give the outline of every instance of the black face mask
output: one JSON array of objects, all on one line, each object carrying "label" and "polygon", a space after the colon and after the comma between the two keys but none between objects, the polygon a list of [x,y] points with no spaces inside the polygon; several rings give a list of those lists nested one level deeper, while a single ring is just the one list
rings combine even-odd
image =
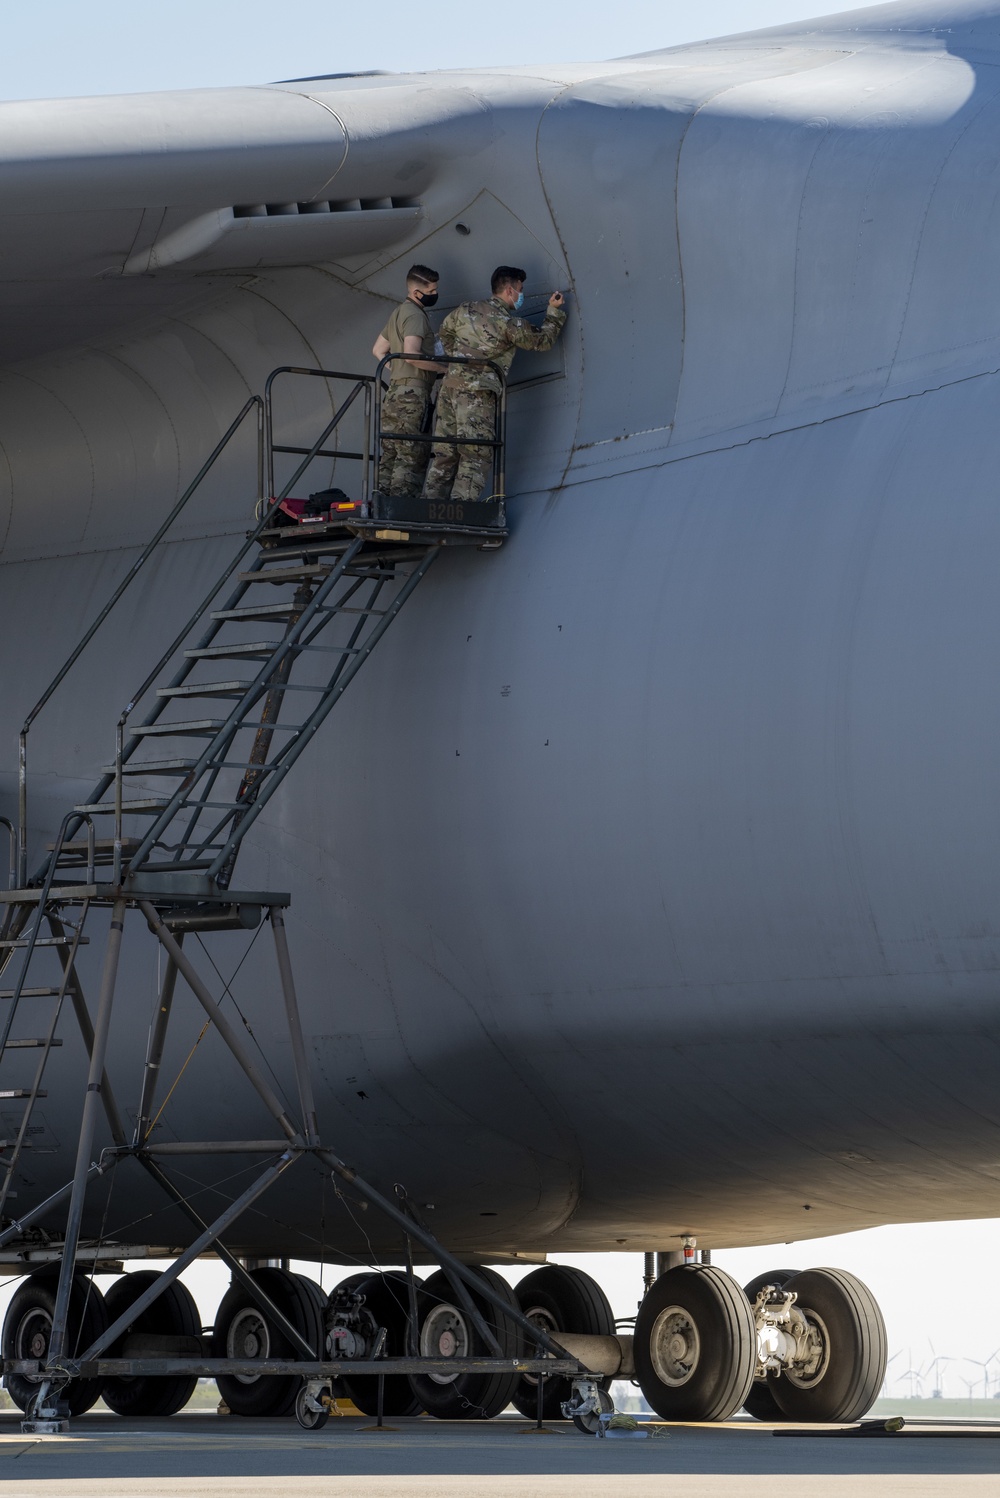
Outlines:
[{"label": "black face mask", "polygon": [[438,301],[438,292],[428,293],[417,292],[417,299],[423,307],[428,308],[433,307]]}]

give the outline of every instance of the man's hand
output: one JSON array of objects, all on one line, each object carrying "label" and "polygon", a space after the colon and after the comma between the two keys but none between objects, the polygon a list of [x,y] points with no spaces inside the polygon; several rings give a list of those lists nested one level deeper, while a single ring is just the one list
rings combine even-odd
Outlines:
[{"label": "man's hand", "polygon": [[562,293],[558,291],[552,294],[549,299],[549,306],[555,308],[561,308],[564,304],[564,297]]}]

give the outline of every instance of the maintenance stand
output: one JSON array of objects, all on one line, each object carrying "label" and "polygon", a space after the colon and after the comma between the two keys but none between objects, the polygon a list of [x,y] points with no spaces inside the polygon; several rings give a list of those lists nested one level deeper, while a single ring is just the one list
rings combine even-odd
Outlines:
[{"label": "maintenance stand", "polygon": [[[234,1405],[242,1389],[257,1389],[253,1412],[273,1412],[291,1397],[300,1424],[315,1429],[328,1418],[335,1378],[353,1390],[377,1387],[377,1408],[410,1377],[430,1400],[442,1374],[477,1375],[495,1414],[526,1374],[537,1380],[540,1413],[547,1379],[574,1380],[568,1412],[590,1431],[610,1404],[601,1381],[520,1310],[500,1277],[459,1262],[428,1230],[401,1189],[391,1201],[364,1180],[320,1137],[284,922],[290,894],[232,884],[242,841],[438,557],[449,545],[494,549],[505,540],[502,401],[498,405],[493,498],[488,504],[434,506],[382,496],[368,481],[380,437],[375,380],[331,371],[282,367],[246,405],[29,715],[20,737],[19,826],[11,826],[11,887],[0,895],[0,969],[10,985],[0,991],[0,1098],[21,1108],[19,1127],[0,1143],[0,1248],[29,1260],[45,1222],[47,1259],[17,1290],[3,1332],[4,1383],[25,1412],[25,1432],[57,1432],[115,1382],[121,1413],[170,1413],[184,1403],[198,1377],[216,1377]],[[28,740],[33,723],[231,442],[256,421],[258,519],[239,549],[123,709],[116,726],[114,758],[87,799],[69,809],[38,868],[28,877]],[[404,1235],[408,1266],[396,1279],[407,1309],[405,1337],[388,1338],[377,1294],[345,1292],[327,1302],[287,1288],[297,1277],[248,1268],[222,1244],[228,1228],[302,1157],[311,1157],[348,1193],[386,1216]],[[178,977],[185,982],[276,1126],[271,1140],[153,1141],[157,1085]],[[185,932],[251,931],[266,920],[271,929],[297,1091],[297,1111],[286,1107],[183,948]],[[93,1284],[101,1249],[82,1234],[89,1185],[133,1160],[190,1222],[191,1241],[166,1270],[125,1274],[104,1300]],[[60,1189],[14,1221],[8,1209],[68,1002],[90,1057],[74,1173]],[[134,1127],[127,1130],[106,1070],[123,930],[138,914],[165,957],[157,1014],[140,1059]],[[267,1160],[256,1179],[214,1219],[206,1221],[166,1172],[167,1157],[242,1155]],[[275,380],[295,375],[350,387],[311,447],[274,443],[272,402]],[[180,1274],[207,1250],[227,1264],[241,1305],[223,1344],[205,1345]],[[468,1328],[463,1346],[446,1328],[430,1347],[418,1335],[413,1254],[440,1264],[441,1305]],[[333,488],[296,503],[290,493],[313,461],[330,458],[361,464],[358,497]],[[77,965],[98,911],[109,912],[100,988],[92,1018]],[[352,408],[363,430],[359,450],[327,445]],[[274,484],[275,454],[302,457],[280,492]],[[103,1112],[113,1143],[95,1158],[96,1131]],[[260,1397],[270,1378],[281,1398]],[[26,1010],[33,1017],[25,1034],[17,1025]]]}]

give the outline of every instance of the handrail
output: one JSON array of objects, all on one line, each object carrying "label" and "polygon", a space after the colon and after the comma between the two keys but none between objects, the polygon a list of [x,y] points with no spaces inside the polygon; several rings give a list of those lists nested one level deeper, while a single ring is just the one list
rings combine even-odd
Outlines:
[{"label": "handrail", "polygon": [[183,493],[103,608],[27,716],[19,735],[19,793],[17,847],[17,877],[21,887],[27,883],[27,738],[34,722],[135,578],[239,429],[251,410],[257,409],[257,449],[258,497],[263,498],[264,452],[263,403],[260,396],[254,395],[247,400],[239,413]]},{"label": "handrail", "polygon": [[[267,380],[263,399],[266,461],[269,494],[258,496],[259,515],[244,544],[179,631],[122,711],[116,725],[115,763],[113,772],[102,777],[92,799],[99,800],[113,783],[115,791],[113,881],[118,886],[122,876],[123,826],[123,766],[142,739],[134,735],[126,744],[125,731],[131,714],[216,596],[257,542],[263,531],[273,524],[275,509],[290,493],[301,474],[314,459],[332,430],[337,426],[362,390],[365,394],[365,432],[370,431],[372,377],[288,366],[283,366],[272,371]],[[270,393],[275,378],[283,372],[354,380],[354,387],[331,419],[279,494],[273,496],[273,464],[271,440]],[[161,699],[148,713],[141,726],[149,727],[165,708],[168,699]],[[180,685],[193,666],[191,660],[185,662],[170,683],[171,687]],[[195,648],[207,647],[220,626],[214,622]],[[226,608],[235,607],[246,588],[245,582],[227,602]]]},{"label": "handrail", "polygon": [[294,366],[279,366],[270,373],[265,384],[264,396],[267,464],[267,498],[274,497],[274,451],[305,452],[307,450],[276,446],[273,441],[273,419],[272,386],[279,376],[287,374],[353,382],[354,388],[299,467],[286,487],[282,497],[287,497],[295,483],[321,449],[322,444],[338,424],[361,390],[365,391],[364,412],[365,450],[361,455],[345,452],[336,455],[345,458],[359,457],[363,464],[361,501],[364,505],[368,500],[371,456],[370,438],[371,424],[371,387],[376,383],[376,376],[365,376],[349,372]]},{"label": "handrail", "polygon": [[405,433],[387,432],[382,429],[383,371],[393,360],[408,360],[410,355],[389,353],[379,361],[375,378],[376,400],[373,446],[380,462],[382,440],[412,442],[425,445],[474,446],[491,448],[493,469],[492,498],[505,499],[505,455],[506,447],[507,387],[506,374],[502,367],[492,359],[463,356],[433,355],[434,363],[487,366],[497,375],[500,387],[496,403],[494,417],[494,436],[492,440],[478,437],[452,437],[427,433]]},{"label": "handrail", "polygon": [[39,936],[59,859],[71,824],[78,825],[84,819],[88,824],[88,883],[94,883],[96,854],[93,822],[89,815],[70,812],[63,819],[58,832],[37,904],[34,921],[29,931],[26,949],[16,984],[11,994],[10,1005],[0,1032],[0,1056],[5,1050]]},{"label": "handrail", "polygon": [[9,861],[8,888],[13,890],[16,886],[17,870],[17,831],[11,820],[4,816],[0,816],[0,824],[7,829],[9,841]]}]

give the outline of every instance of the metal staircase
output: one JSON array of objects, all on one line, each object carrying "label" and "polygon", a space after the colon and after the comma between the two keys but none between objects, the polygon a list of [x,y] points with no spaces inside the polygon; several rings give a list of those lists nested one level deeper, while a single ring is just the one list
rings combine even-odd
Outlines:
[{"label": "metal staircase", "polygon": [[[391,550],[349,537],[262,550],[220,608],[207,610],[206,626],[182,656],[168,682],[157,689],[155,704],[126,741],[121,724],[117,758],[78,814],[114,817],[114,835],[107,850],[114,883],[136,891],[167,876],[177,893],[213,893],[229,886],[241,842],[438,555],[439,544]],[[147,829],[127,844],[121,827],[126,816],[147,818]],[[192,718],[191,704],[223,704]],[[282,708],[294,702],[293,722]],[[127,788],[139,784],[140,795],[130,795]],[[145,790],[149,780],[166,788]]]}]

